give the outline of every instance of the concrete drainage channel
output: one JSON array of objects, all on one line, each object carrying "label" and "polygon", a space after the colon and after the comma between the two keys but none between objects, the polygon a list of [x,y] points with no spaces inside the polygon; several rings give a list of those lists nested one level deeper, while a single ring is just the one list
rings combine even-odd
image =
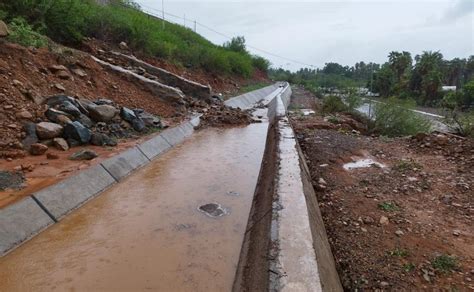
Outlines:
[{"label": "concrete drainage channel", "polygon": [[[0,277],[8,280],[0,285],[0,290],[65,288],[76,289],[144,288],[157,290],[258,291],[340,291],[341,289],[317,203],[295,140],[290,127],[284,117],[292,89],[286,84],[276,84],[226,101],[227,106],[248,109],[259,103],[266,106],[257,108],[253,114],[264,117],[263,122],[241,129],[192,134],[199,123],[199,117],[194,118],[100,164],[33,195],[0,211],[0,253],[4,255],[0,261]],[[208,161],[212,164],[223,162],[209,170],[197,160],[189,150],[197,142],[196,156],[205,157],[210,140],[227,145],[213,151],[218,156]],[[159,200],[144,187],[136,186],[142,182],[158,192],[163,197]],[[196,185],[180,186],[173,182],[187,179]],[[195,198],[177,197],[193,190],[197,193]],[[135,275],[130,275],[130,266],[143,271]],[[145,204],[134,209],[129,206],[137,201]],[[213,178],[188,177],[197,173]],[[230,152],[243,157],[226,158]],[[54,271],[55,267],[70,267],[59,271]],[[138,193],[129,192],[135,184]],[[175,169],[173,162],[184,164]],[[34,236],[48,228],[41,236]],[[19,248],[14,248],[36,237]],[[248,219],[247,228],[243,223]],[[251,144],[258,140],[258,145]]]}]

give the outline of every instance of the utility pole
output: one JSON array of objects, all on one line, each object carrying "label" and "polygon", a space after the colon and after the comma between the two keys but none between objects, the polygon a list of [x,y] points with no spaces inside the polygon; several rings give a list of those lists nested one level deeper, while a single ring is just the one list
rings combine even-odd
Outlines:
[{"label": "utility pole", "polygon": [[164,4],[164,0],[162,0],[162,17],[163,31],[165,28],[165,15]]},{"label": "utility pole", "polygon": [[195,19],[194,24],[194,32],[196,32],[196,28],[197,24],[196,26],[197,23]]},{"label": "utility pole", "polygon": [[186,27],[186,16],[184,13],[184,27]]},{"label": "utility pole", "polygon": [[373,82],[373,61],[371,64],[371,76],[370,87],[369,104],[369,110],[368,117],[369,115],[369,120],[371,119],[372,105],[372,101],[371,96],[372,98]]}]

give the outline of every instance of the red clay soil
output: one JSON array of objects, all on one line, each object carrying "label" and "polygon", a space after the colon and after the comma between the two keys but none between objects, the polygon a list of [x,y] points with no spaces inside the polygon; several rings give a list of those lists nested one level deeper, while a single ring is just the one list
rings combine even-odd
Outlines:
[{"label": "red clay soil", "polygon": [[[446,135],[421,135],[411,138],[386,139],[361,135],[351,129],[350,123],[335,124],[333,128],[324,126],[329,123],[318,113],[312,116],[303,116],[296,111],[290,117],[309,167],[341,281],[346,291],[472,291],[474,287],[474,225],[472,219],[474,212],[474,141]],[[368,157],[386,166],[346,170],[342,167],[346,163]],[[295,90],[295,96],[311,105],[315,99],[309,92]],[[293,109],[299,106],[293,103]]]}]

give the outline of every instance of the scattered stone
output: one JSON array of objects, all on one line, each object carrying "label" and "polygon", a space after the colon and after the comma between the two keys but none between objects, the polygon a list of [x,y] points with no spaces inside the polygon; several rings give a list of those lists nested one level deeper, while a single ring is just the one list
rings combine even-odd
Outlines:
[{"label": "scattered stone", "polygon": [[60,125],[55,123],[45,122],[41,122],[36,125],[36,132],[39,138],[42,139],[50,139],[58,137],[63,133],[63,127]]},{"label": "scattered stone", "polygon": [[381,225],[387,225],[389,222],[389,218],[385,216],[381,216],[379,222]]},{"label": "scattered stone", "polygon": [[90,116],[94,121],[99,122],[108,122],[112,120],[119,111],[114,107],[110,105],[104,105],[106,104],[102,105],[90,106],[88,109],[90,113]]},{"label": "scattered stone", "polygon": [[12,105],[6,105],[3,107],[5,110],[9,110],[14,108],[14,106]]},{"label": "scattered stone", "polygon": [[61,124],[65,121],[69,120],[70,122],[73,117],[67,113],[53,108],[48,108],[46,112],[45,111],[45,116],[52,122]]},{"label": "scattered stone", "polygon": [[33,155],[42,155],[48,150],[48,146],[45,145],[40,143],[35,143],[30,146],[30,153]]},{"label": "scattered stone", "polygon": [[139,115],[140,117],[144,122],[146,127],[161,127],[161,122],[160,118],[146,112],[144,112]]},{"label": "scattered stone", "polygon": [[395,233],[397,236],[401,236],[405,234],[404,233],[402,230],[399,230],[395,231]]},{"label": "scattered stone", "polygon": [[66,89],[63,85],[59,83],[56,83],[52,86],[55,88],[63,92],[67,90]]},{"label": "scattered stone", "polygon": [[80,77],[86,77],[87,75],[87,74],[83,69],[77,68],[75,69],[70,70],[72,71],[72,72]]},{"label": "scattered stone", "polygon": [[108,105],[112,106],[114,103],[113,101],[109,99],[108,99],[103,98],[99,99],[94,102],[93,103],[97,105]]},{"label": "scattered stone", "polygon": [[9,32],[8,27],[1,19],[0,22],[0,37],[5,37],[9,35]]},{"label": "scattered stone", "polygon": [[120,116],[126,121],[131,123],[134,120],[138,118],[132,110],[125,107],[122,107],[120,112]]},{"label": "scattered stone", "polygon": [[29,112],[27,110],[23,110],[21,111],[20,111],[16,113],[16,117],[19,119],[25,119],[29,120],[33,119],[33,115]]},{"label": "scattered stone", "polygon": [[60,159],[58,158],[60,157],[56,154],[51,153],[47,153],[46,155],[47,159],[52,160]]},{"label": "scattered stone", "polygon": [[73,154],[68,158],[71,160],[91,160],[97,157],[98,157],[97,153],[94,151],[86,149],[82,150],[81,150]]},{"label": "scattered stone", "polygon": [[51,66],[47,68],[53,73],[55,73],[61,71],[66,71],[68,70],[65,66],[61,65],[51,65]]},{"label": "scattered stone", "polygon": [[[66,138],[74,140],[81,144],[85,144],[89,142],[91,138],[91,131],[88,129],[78,121],[73,121],[75,122],[68,123],[64,128],[64,133]],[[71,143],[70,144],[72,147]]]},{"label": "scattered stone", "polygon": [[82,114],[80,110],[76,107],[76,105],[69,101],[63,101],[58,107],[58,109],[64,112],[69,114],[74,117],[77,118]]},{"label": "scattered stone", "polygon": [[373,224],[375,221],[373,218],[369,216],[366,216],[362,219],[363,223],[368,224]]},{"label": "scattered stone", "polygon": [[124,50],[128,50],[128,46],[127,43],[122,41],[122,42],[119,43],[119,45],[120,49]]},{"label": "scattered stone", "polygon": [[22,82],[18,80],[14,79],[12,82],[14,86],[18,87],[22,87],[24,86]]},{"label": "scattered stone", "polygon": [[65,151],[69,150],[69,146],[66,140],[62,138],[54,138],[53,140],[53,144],[56,148],[60,150]]},{"label": "scattered stone", "polygon": [[390,285],[388,284],[390,283],[384,281],[380,282],[380,284],[382,287],[386,287]]},{"label": "scattered stone", "polygon": [[133,129],[139,132],[141,132],[146,128],[145,124],[143,120],[139,118],[136,119],[132,121],[132,125]]},{"label": "scattered stone", "polygon": [[22,141],[23,148],[29,151],[32,144],[36,143],[39,141],[38,137],[36,133],[36,124],[29,122],[24,124],[24,131],[25,129],[26,136]]},{"label": "scattered stone", "polygon": [[461,231],[459,230],[453,230],[453,233],[451,233],[455,236],[460,236],[461,235]]},{"label": "scattered stone", "polygon": [[441,146],[444,146],[448,144],[449,140],[449,138],[447,136],[443,135],[436,135],[434,138],[435,143],[436,143]]},{"label": "scattered stone", "polygon": [[56,76],[62,79],[67,80],[72,78],[72,77],[68,71],[63,70],[56,72]]},{"label": "scattered stone", "polygon": [[323,178],[319,178],[318,183],[321,185],[327,185],[327,183]]}]

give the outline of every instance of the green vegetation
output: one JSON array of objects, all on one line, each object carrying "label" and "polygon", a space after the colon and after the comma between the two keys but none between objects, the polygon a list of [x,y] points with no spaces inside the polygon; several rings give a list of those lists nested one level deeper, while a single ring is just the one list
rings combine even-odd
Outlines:
[{"label": "green vegetation", "polygon": [[415,102],[407,100],[402,100],[391,98],[381,103],[376,103],[374,107],[374,118],[370,125],[371,131],[390,137],[413,135],[422,132],[430,132],[431,124],[429,120],[411,110],[415,107]]},{"label": "green vegetation", "polygon": [[241,87],[239,91],[239,94],[242,94],[253,91],[263,88],[269,85],[268,83],[264,82],[261,82],[257,83],[251,84]]},{"label": "green vegetation", "polygon": [[406,263],[408,264],[404,264],[403,267],[402,267],[405,272],[410,272],[414,271],[416,267],[415,264],[411,263]]},{"label": "green vegetation", "polygon": [[398,211],[400,209],[399,206],[392,202],[382,202],[384,203],[379,203],[378,206],[380,209],[385,211],[390,212]]},{"label": "green vegetation", "polygon": [[[24,36],[25,29],[43,34],[60,43],[68,45],[79,45],[84,37],[94,37],[104,41],[116,43],[126,41],[134,50],[173,61],[188,67],[203,68],[209,72],[221,74],[231,74],[250,77],[256,68],[266,72],[270,65],[268,61],[260,57],[251,55],[245,48],[245,41],[244,37],[238,37],[223,46],[217,46],[191,30],[176,24],[167,22],[164,29],[160,19],[148,15],[139,10],[139,6],[135,2],[127,0],[115,0],[109,5],[100,5],[92,0],[17,0],[0,3],[0,9],[6,22],[15,24],[14,19],[23,18],[26,22],[22,22],[21,26],[23,34],[21,38],[11,39],[23,44],[25,39],[30,40]],[[35,46],[42,44],[34,42]]]},{"label": "green vegetation", "polygon": [[388,255],[395,257],[401,257],[403,258],[409,256],[409,252],[407,250],[399,248],[397,248],[388,252]]},{"label": "green vegetation", "polygon": [[443,254],[438,256],[437,256],[431,260],[432,267],[439,271],[444,273],[448,273],[453,271],[457,269],[458,267],[458,259],[453,256]]},{"label": "green vegetation", "polygon": [[348,106],[344,103],[340,97],[333,95],[327,95],[323,100],[323,111],[324,113],[328,113],[343,112],[348,110]]},{"label": "green vegetation", "polygon": [[403,172],[410,170],[417,169],[421,169],[422,166],[413,160],[411,159],[407,160],[400,160],[394,167],[394,169],[398,171]]},{"label": "green vegetation", "polygon": [[10,35],[8,36],[8,40],[22,45],[28,47],[33,47],[38,48],[47,46],[48,42],[46,38],[42,35],[34,31],[31,26],[27,24],[25,20],[21,18],[14,18],[10,23],[9,27],[10,31]]}]

